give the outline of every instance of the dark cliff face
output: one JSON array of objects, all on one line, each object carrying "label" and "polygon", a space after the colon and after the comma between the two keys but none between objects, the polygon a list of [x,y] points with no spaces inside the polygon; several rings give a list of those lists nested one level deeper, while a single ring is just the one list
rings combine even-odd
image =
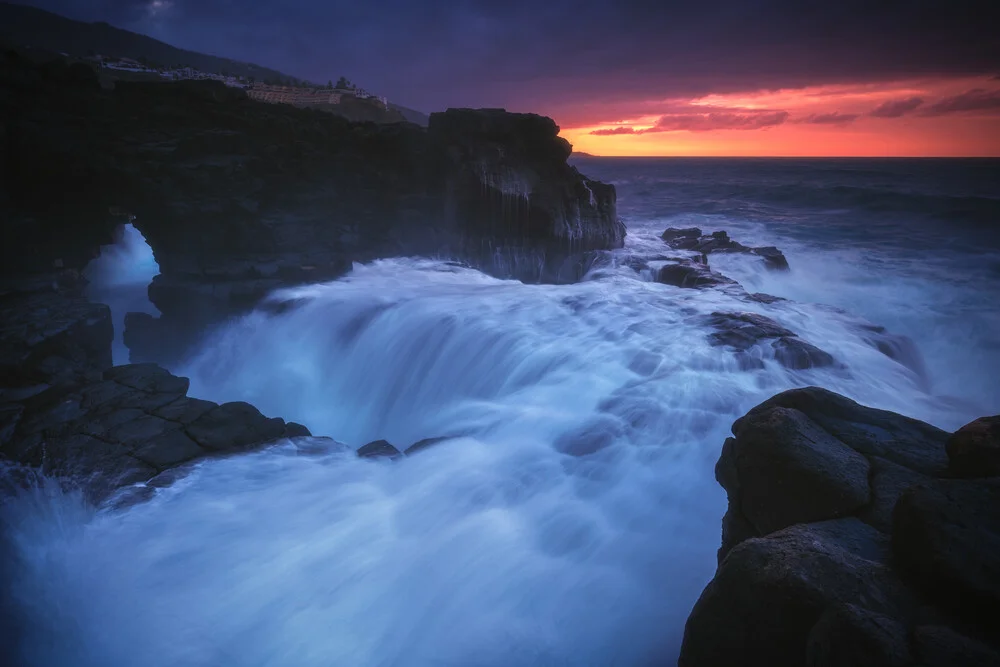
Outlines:
[{"label": "dark cliff face", "polygon": [[[498,275],[533,281],[563,281],[577,278],[588,252],[621,247],[625,228],[617,219],[614,187],[586,179],[566,162],[571,150],[550,118],[491,110],[453,110],[433,115],[430,125],[353,123],[324,112],[250,101],[243,92],[215,82],[119,83],[114,90],[104,90],[87,66],[58,63],[36,66],[8,55],[0,58],[0,148],[3,152],[0,210],[4,217],[3,270],[8,274],[51,270],[54,265],[80,270],[111,239],[114,228],[131,217],[152,247],[161,272],[150,289],[150,298],[163,314],[162,321],[131,317],[130,346],[150,348],[138,358],[158,360],[153,350],[183,329],[193,330],[247,308],[275,287],[339,277],[355,262],[400,255],[430,255],[463,260]],[[156,339],[154,328],[170,335]]]}]

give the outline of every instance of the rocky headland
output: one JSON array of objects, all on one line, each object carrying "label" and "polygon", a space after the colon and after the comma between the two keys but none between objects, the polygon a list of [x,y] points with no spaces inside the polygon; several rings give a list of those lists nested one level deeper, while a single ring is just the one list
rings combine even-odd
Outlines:
[{"label": "rocky headland", "polygon": [[573,281],[584,272],[593,252],[622,246],[626,228],[617,218],[615,187],[587,179],[566,162],[572,150],[550,118],[495,110],[452,110],[432,115],[427,129],[413,124],[354,123],[319,111],[251,101],[244,92],[210,80],[163,83],[119,82],[112,91],[102,88],[90,67],[56,61],[37,66],[9,53],[0,58],[0,149],[3,153],[0,211],[4,218],[3,269],[5,276],[46,273],[58,267],[80,271],[112,239],[115,226],[131,220],[151,246],[160,270],[148,292],[161,317],[137,314],[127,319],[127,340],[135,360],[164,362],[178,358],[205,326],[251,308],[262,296],[278,287],[338,278],[354,263],[402,254],[458,259],[501,276],[544,282]]}]

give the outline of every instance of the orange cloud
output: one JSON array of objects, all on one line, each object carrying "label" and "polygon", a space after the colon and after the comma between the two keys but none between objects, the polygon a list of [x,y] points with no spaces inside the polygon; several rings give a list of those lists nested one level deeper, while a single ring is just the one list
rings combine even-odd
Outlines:
[{"label": "orange cloud", "polygon": [[597,155],[637,155],[938,156],[1000,156],[1000,88],[988,77],[943,80],[890,82],[886,84],[871,84],[824,86],[643,102],[631,113],[621,113],[632,120],[611,120],[582,127],[563,128],[562,134],[579,150]]}]

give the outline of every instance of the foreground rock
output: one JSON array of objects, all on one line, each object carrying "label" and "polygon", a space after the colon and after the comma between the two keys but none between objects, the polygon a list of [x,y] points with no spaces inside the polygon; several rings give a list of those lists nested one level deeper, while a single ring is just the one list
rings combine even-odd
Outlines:
[{"label": "foreground rock", "polygon": [[77,481],[91,499],[99,503],[119,488],[148,480],[182,464],[207,457],[254,449],[280,438],[310,435],[306,427],[263,416],[254,406],[239,402],[219,404],[186,396],[188,381],[150,363],[113,367],[88,380],[81,379],[55,384],[33,395],[13,401],[9,393],[0,406],[0,456],[7,461],[39,469],[45,474]]},{"label": "foreground rock", "polygon": [[709,340],[712,345],[725,346],[733,349],[743,369],[763,368],[764,364],[761,355],[753,353],[769,342],[775,359],[783,366],[795,370],[829,366],[834,363],[833,357],[828,353],[804,341],[793,332],[781,326],[775,321],[756,313],[742,312],[734,313],[716,312],[709,317],[707,323],[718,331],[709,335]]},{"label": "foreground rock", "polygon": [[766,268],[777,270],[789,270],[789,265],[782,252],[773,246],[763,247],[751,247],[745,246],[731,239],[726,231],[717,231],[707,235],[703,234],[700,228],[667,228],[660,237],[672,248],[682,250],[688,250],[701,253],[707,264],[707,255],[714,253],[735,253],[752,254],[762,257]]},{"label": "foreground rock", "polygon": [[215,82],[118,83],[113,91],[103,90],[87,66],[34,65],[12,55],[0,56],[0,140],[0,212],[4,227],[0,266],[6,275],[45,272],[57,263],[79,271],[112,238],[115,226],[130,219],[148,240],[161,270],[148,292],[161,317],[133,315],[126,326],[133,360],[170,362],[207,326],[248,309],[276,287],[334,279],[349,271],[353,262],[403,255],[453,257],[500,275],[532,281],[573,281],[586,269],[590,252],[621,247],[625,228],[617,218],[615,187],[587,179],[566,161],[572,150],[550,118],[492,110],[455,109],[432,115],[428,129],[410,124],[354,123],[320,111],[250,101],[243,92]]},{"label": "foreground rock", "polygon": [[948,455],[963,448],[944,445],[970,432],[988,446],[1000,446],[987,426],[966,427],[953,436],[922,422],[864,406],[817,387],[785,392],[759,405],[734,424],[715,471],[729,497],[718,570],[689,616],[679,663],[682,667],[760,665],[804,666],[893,665],[903,666],[1000,665],[1000,638],[995,620],[1000,617],[1000,478],[948,479],[962,469]]}]

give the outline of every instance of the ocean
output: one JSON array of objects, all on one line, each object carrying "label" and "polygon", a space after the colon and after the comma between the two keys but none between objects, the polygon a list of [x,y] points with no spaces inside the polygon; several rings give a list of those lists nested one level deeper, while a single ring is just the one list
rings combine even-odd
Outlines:
[{"label": "ocean", "polygon": [[[282,291],[271,299],[299,302],[291,309],[262,308],[213,332],[178,372],[192,379],[191,395],[218,401],[243,400],[349,445],[346,450],[321,440],[286,443],[265,451],[201,463],[192,475],[124,512],[90,507],[48,484],[9,503],[4,512],[17,518],[13,547],[27,558],[10,585],[29,665],[457,667],[673,665],[689,610],[714,572],[726,499],[712,471],[732,422],[759,402],[785,389],[815,385],[952,430],[977,417],[1000,410],[1000,160],[576,158],[581,172],[618,186],[619,213],[629,229],[625,247],[601,257],[584,281],[568,285],[521,284],[438,259],[394,258],[358,266],[340,281]],[[786,299],[762,304],[719,289],[684,289],[656,283],[642,266],[676,254],[659,237],[665,228],[696,226],[708,233],[723,229],[745,246],[775,245],[787,255],[790,272],[767,271],[757,256],[712,254],[710,265],[747,288]],[[762,349],[760,368],[746,369],[729,350],[709,345],[708,315],[745,310],[768,316],[837,359],[833,366],[790,371]],[[361,460],[351,450],[381,437],[402,448],[432,436],[449,439],[401,461]],[[914,343],[904,364],[883,354],[869,341],[873,324]]]}]

